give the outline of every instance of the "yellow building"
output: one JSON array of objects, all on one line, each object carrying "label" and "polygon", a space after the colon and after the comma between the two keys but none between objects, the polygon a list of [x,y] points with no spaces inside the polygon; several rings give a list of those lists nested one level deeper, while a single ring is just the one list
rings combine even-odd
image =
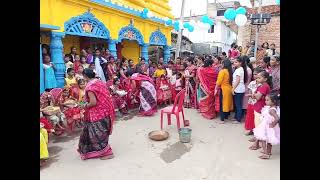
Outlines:
[{"label": "yellow building", "polygon": [[[148,46],[163,46],[164,50],[164,60],[166,61],[170,57],[171,35],[172,26],[165,26],[164,17],[173,19],[173,15],[170,12],[170,8],[168,5],[168,0],[78,0],[40,0],[40,43],[50,45],[51,59],[56,66],[55,74],[57,79],[58,87],[62,87],[65,70],[63,59],[63,54],[70,54],[70,47],[76,47],[78,55],[82,49],[89,47],[93,48],[102,47],[107,48],[114,57],[118,58],[125,57],[132,60],[138,64],[138,57],[144,57],[148,62]],[[146,18],[142,15],[145,8],[152,12],[155,17]]]}]

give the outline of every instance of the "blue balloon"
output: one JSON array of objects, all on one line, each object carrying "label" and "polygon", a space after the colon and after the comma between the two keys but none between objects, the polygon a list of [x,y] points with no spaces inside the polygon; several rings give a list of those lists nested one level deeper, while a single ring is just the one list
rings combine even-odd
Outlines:
[{"label": "blue balloon", "polygon": [[165,24],[169,26],[173,24],[171,19],[170,19],[166,21]]},{"label": "blue balloon", "polygon": [[214,24],[214,20],[213,19],[209,19],[208,24],[213,25]]},{"label": "blue balloon", "polygon": [[245,15],[246,13],[246,9],[244,7],[240,7],[236,9],[236,14],[241,14]]},{"label": "blue balloon", "polygon": [[236,15],[237,15],[235,10],[233,8],[229,8],[225,11],[224,16],[225,18],[229,20],[231,20],[235,19]]},{"label": "blue balloon", "polygon": [[275,1],[277,5],[280,5],[280,0],[277,0]]},{"label": "blue balloon", "polygon": [[190,32],[193,32],[194,30],[194,28],[191,24],[188,28],[189,33]]},{"label": "blue balloon", "polygon": [[181,30],[180,29],[178,20],[177,22],[176,20],[173,25],[174,25],[174,29],[177,31]]},{"label": "blue balloon", "polygon": [[210,18],[206,15],[205,15],[201,17],[201,22],[205,23],[209,23],[208,22]]},{"label": "blue balloon", "polygon": [[146,8],[144,8],[143,11],[144,14],[146,14],[150,11]]},{"label": "blue balloon", "polygon": [[141,18],[146,19],[147,19],[147,14],[143,13],[141,13]]},{"label": "blue balloon", "polygon": [[184,29],[185,28],[187,28],[191,25],[187,22],[183,24]]}]

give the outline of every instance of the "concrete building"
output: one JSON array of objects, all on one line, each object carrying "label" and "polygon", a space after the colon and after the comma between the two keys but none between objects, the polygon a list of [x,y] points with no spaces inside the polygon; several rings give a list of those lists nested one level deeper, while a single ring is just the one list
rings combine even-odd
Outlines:
[{"label": "concrete building", "polygon": [[[221,0],[217,3],[208,3],[207,10],[209,17],[214,18],[216,23],[208,30],[200,30],[198,29],[192,32],[185,30],[183,31],[183,35],[189,38],[193,42],[195,43],[194,46],[199,45],[204,46],[208,46],[215,51],[210,53],[220,53],[229,49],[231,44],[237,40],[237,34],[235,30],[227,26],[227,21],[224,17],[224,11],[228,8],[234,7],[235,1]],[[206,14],[191,16],[190,12],[190,16],[185,16],[184,22],[188,22],[191,20],[200,21],[202,16]],[[200,49],[195,47],[194,49]]]}]

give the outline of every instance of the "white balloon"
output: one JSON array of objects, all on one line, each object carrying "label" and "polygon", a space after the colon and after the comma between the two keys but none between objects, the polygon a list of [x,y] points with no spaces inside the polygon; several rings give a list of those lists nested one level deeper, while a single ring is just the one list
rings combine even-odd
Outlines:
[{"label": "white balloon", "polygon": [[211,27],[211,25],[207,23],[204,23],[204,30],[209,30]]},{"label": "white balloon", "polygon": [[247,21],[247,17],[246,16],[242,14],[238,14],[235,19],[235,23],[239,26],[241,26],[245,25]]},{"label": "white balloon", "polygon": [[147,14],[146,14],[148,18],[149,18],[153,17],[153,13],[149,10]]}]

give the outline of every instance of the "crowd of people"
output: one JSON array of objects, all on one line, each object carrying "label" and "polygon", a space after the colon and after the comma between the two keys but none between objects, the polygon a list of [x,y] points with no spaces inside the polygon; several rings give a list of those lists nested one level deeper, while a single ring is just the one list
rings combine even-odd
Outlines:
[{"label": "crowd of people", "polygon": [[[81,50],[81,55],[76,54],[77,50],[74,46],[69,54],[63,55],[66,68],[65,83],[65,88],[57,88],[57,82],[53,75],[55,66],[50,59],[50,51],[48,47],[43,46],[43,63],[45,75],[45,92],[40,95],[40,140],[41,144],[40,161],[41,166],[49,156],[47,149],[48,133],[60,134],[66,132],[72,132],[74,125],[83,128],[79,143],[78,151],[82,159],[97,158],[108,159],[113,157],[112,149],[108,143],[109,136],[112,132],[113,123],[118,116],[127,116],[130,109],[139,108],[139,116],[152,116],[160,108],[172,104],[180,90],[185,89],[184,107],[197,109],[202,116],[207,119],[213,119],[220,115],[220,123],[224,123],[226,119],[231,119],[237,124],[245,120],[245,127],[248,131],[247,135],[255,135],[250,141],[254,143],[249,149],[256,150],[262,146],[263,150],[260,159],[270,159],[272,146],[280,143],[279,129],[280,115],[279,107],[280,87],[280,55],[276,51],[273,43],[269,49],[268,43],[263,43],[262,48],[258,47],[257,58],[253,58],[254,48],[254,42],[250,43],[244,48],[239,47],[235,44],[232,44],[228,54],[224,52],[220,55],[212,55],[192,56],[169,61],[165,64],[162,57],[157,62],[148,64],[143,57],[139,58],[139,64],[134,64],[132,59],[115,59],[107,49],[96,49],[93,54],[90,48]],[[233,112],[235,117],[231,118],[231,112]]]}]

